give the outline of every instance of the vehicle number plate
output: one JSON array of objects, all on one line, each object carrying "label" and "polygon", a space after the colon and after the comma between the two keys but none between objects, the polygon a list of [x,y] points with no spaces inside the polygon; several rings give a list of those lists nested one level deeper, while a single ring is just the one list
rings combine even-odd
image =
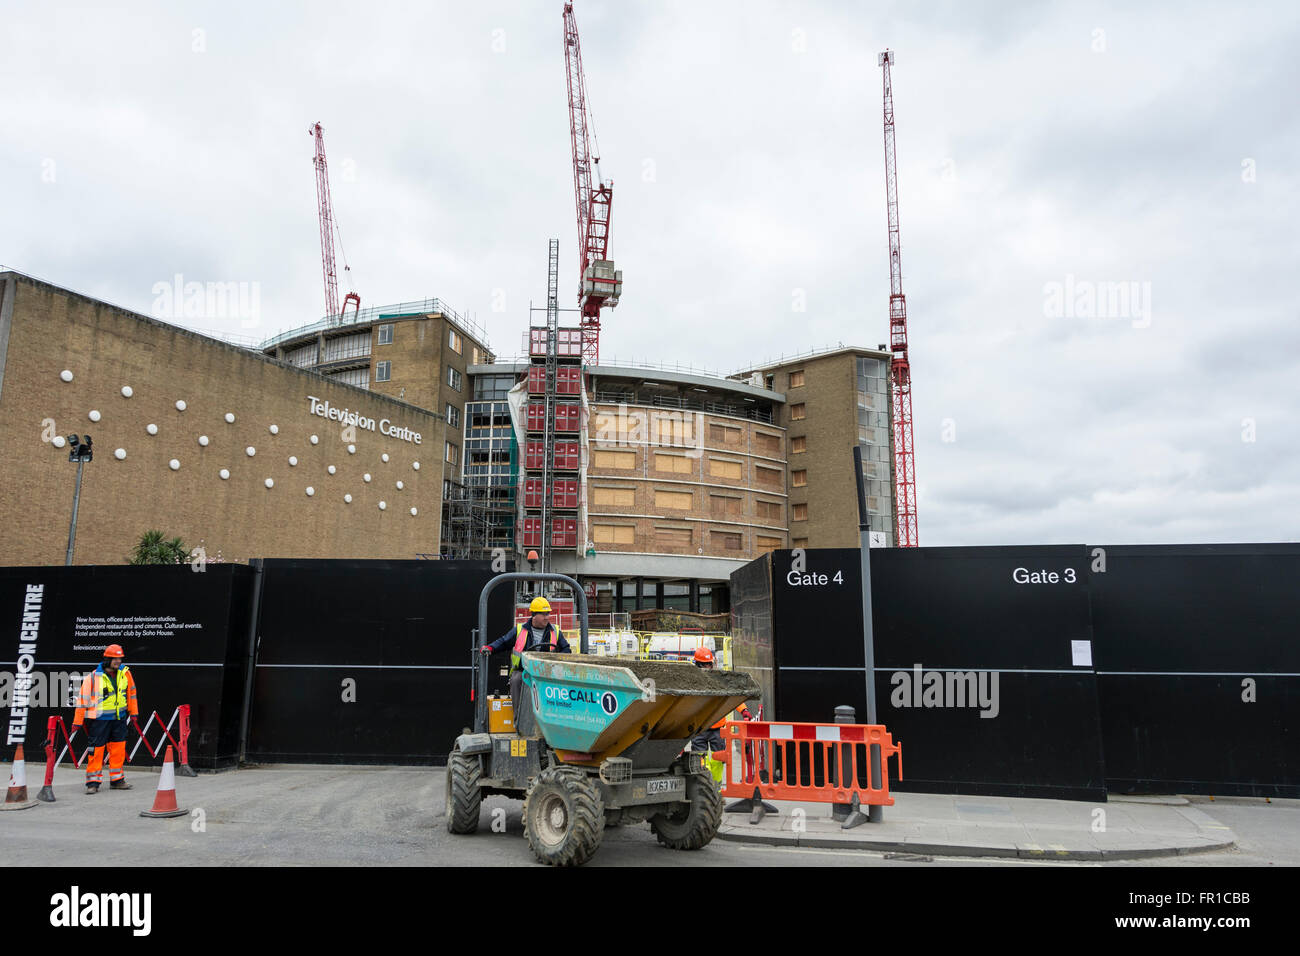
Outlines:
[{"label": "vehicle number plate", "polygon": [[684,780],[680,777],[665,777],[648,780],[646,786],[646,794],[651,795],[680,792],[684,791]]}]

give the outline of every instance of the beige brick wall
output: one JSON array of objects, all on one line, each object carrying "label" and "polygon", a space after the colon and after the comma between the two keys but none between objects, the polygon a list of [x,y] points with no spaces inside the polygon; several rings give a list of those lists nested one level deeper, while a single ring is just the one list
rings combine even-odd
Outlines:
[{"label": "beige brick wall", "polygon": [[[95,460],[85,466],[74,558],[77,564],[120,564],[144,531],[155,527],[193,547],[202,542],[209,558],[290,557],[410,558],[438,551],[444,422],[426,411],[300,370],[55,287],[5,274],[0,284],[13,298],[0,306],[10,317],[0,403],[0,564],[61,564],[64,559],[77,465],[45,438],[72,433],[93,435]],[[310,414],[309,395],[422,434],[418,445],[359,427],[349,455],[340,423]],[[64,368],[74,373],[71,384],[60,380]],[[87,418],[92,408],[101,414],[98,423]],[[113,457],[118,447],[126,450],[124,461]]]},{"label": "beige brick wall", "polygon": [[[780,408],[780,423],[787,428],[787,438],[793,448],[795,438],[804,438],[804,452],[789,452],[788,468],[791,475],[789,534],[794,546],[825,548],[855,548],[860,544],[852,451],[858,437],[856,357],[852,351],[808,358],[765,370],[774,377],[773,388],[786,394],[786,404]],[[791,373],[803,371],[803,385],[791,386]],[[806,471],[806,485],[794,485],[794,472]],[[795,405],[804,405],[804,419],[793,419]],[[806,508],[807,520],[794,520],[799,506]],[[892,515],[892,501],[881,501],[882,509]]]}]

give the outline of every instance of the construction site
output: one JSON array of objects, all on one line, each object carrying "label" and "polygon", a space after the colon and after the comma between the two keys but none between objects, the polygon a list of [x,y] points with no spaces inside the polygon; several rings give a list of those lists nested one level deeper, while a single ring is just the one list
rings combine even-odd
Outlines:
[{"label": "construction site", "polygon": [[[1292,742],[1300,721],[1300,657],[1290,636],[1300,615],[1300,542],[1113,538],[1122,517],[1086,536],[1067,523],[1015,536],[1031,487],[1006,460],[974,473],[1006,512],[1006,536],[978,541],[955,527],[988,503],[965,507],[950,458],[917,461],[928,368],[954,340],[939,333],[910,340],[900,206],[938,206],[934,193],[899,180],[908,129],[907,51],[873,50],[871,134],[884,148],[860,164],[883,185],[883,208],[845,210],[875,257],[859,264],[882,293],[837,327],[796,315],[776,338],[738,312],[724,316],[734,353],[705,352],[680,323],[662,331],[680,359],[622,360],[620,316],[651,324],[674,281],[623,255],[614,186],[655,166],[630,147],[599,150],[592,100],[618,102],[636,71],[586,69],[574,2],[558,2],[544,49],[567,117],[568,156],[529,157],[572,193],[571,221],[535,223],[536,295],[481,320],[487,301],[451,304],[438,286],[405,301],[358,279],[374,242],[344,250],[341,225],[368,213],[335,200],[341,168],[352,181],[357,145],[336,139],[330,113],[300,117],[296,176],[313,167],[315,233],[279,239],[319,253],[321,298],[251,335],[182,308],[150,315],[5,264],[0,275],[0,620],[8,622],[0,691],[8,782],[0,838],[10,865],[50,868],[516,866],[995,868],[1024,887],[1043,869],[1300,866],[1300,767]],[[929,238],[906,272],[912,290],[956,267]],[[1017,391],[1011,376],[987,373],[962,401],[990,407]],[[1195,901],[1207,919],[1249,919],[1248,897]],[[73,926],[81,903],[59,876],[51,926]],[[214,294],[177,276],[162,294],[177,303]],[[619,35],[603,9],[596,35],[612,44]],[[504,30],[492,43],[517,52],[525,40]],[[943,443],[956,444],[954,418],[942,418]],[[990,339],[988,360],[1010,353]]]}]

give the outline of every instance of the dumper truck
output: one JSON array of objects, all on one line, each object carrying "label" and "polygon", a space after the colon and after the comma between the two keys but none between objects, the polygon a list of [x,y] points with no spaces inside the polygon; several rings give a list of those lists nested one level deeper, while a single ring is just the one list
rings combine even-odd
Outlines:
[{"label": "dumper truck", "polygon": [[[480,593],[478,625],[471,637],[473,723],[453,742],[446,769],[446,827],[453,834],[473,834],[479,829],[481,801],[493,793],[523,800],[523,826],[528,845],[539,862],[551,865],[581,865],[599,849],[605,826],[648,822],[659,843],[673,850],[698,850],[713,840],[722,818],[722,798],[699,753],[684,752],[692,737],[761,692],[748,674],[699,669],[690,663],[615,659],[589,654],[586,594],[574,579],[563,574],[511,572],[496,575]],[[487,597],[496,586],[520,580],[561,582],[571,588],[579,607],[579,653],[558,653],[548,645],[521,655],[523,697],[511,729],[498,733],[489,730],[487,695],[490,664],[478,649],[487,638]]]}]

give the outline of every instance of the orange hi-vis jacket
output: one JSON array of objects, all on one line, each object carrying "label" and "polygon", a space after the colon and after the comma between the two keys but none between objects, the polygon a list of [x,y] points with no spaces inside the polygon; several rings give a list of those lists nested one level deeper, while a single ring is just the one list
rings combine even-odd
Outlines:
[{"label": "orange hi-vis jacket", "polygon": [[138,715],[137,692],[133,677],[126,665],[119,666],[115,685],[113,680],[101,665],[83,679],[73,722],[77,726],[88,720],[99,718],[120,719],[126,716]]}]

